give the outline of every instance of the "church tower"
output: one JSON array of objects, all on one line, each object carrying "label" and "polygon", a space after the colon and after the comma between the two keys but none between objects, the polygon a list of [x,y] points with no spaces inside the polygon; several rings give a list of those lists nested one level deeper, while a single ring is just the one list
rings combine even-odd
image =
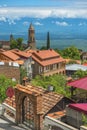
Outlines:
[{"label": "church tower", "polygon": [[30,49],[35,50],[36,49],[35,36],[35,31],[33,26],[31,22],[29,29],[28,30],[28,47],[30,47]]}]

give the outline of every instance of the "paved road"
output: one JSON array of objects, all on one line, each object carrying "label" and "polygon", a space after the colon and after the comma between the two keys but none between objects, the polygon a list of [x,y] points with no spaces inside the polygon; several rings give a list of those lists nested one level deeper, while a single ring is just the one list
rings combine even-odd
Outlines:
[{"label": "paved road", "polygon": [[16,126],[16,124],[7,119],[3,117],[1,117],[0,120],[0,130],[24,130],[26,129]]}]

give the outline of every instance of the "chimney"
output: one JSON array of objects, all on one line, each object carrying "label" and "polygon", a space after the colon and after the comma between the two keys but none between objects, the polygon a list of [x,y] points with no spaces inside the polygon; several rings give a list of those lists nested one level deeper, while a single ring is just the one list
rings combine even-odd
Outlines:
[{"label": "chimney", "polygon": [[54,88],[53,86],[49,85],[47,88],[48,92],[52,92]]}]

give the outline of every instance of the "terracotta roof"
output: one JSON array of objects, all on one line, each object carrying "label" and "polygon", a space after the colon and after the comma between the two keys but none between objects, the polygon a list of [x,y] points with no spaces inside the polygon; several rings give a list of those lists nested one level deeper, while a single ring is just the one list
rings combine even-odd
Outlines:
[{"label": "terracotta roof", "polygon": [[74,104],[69,104],[71,105],[67,106],[73,109],[84,113],[87,114],[87,103],[78,103]]},{"label": "terracotta roof", "polygon": [[62,117],[66,115],[66,111],[64,109],[63,111],[59,111],[47,114],[47,116],[49,116],[55,119],[61,118]]},{"label": "terracotta roof", "polygon": [[77,63],[77,64],[81,64],[81,61],[79,60],[67,59],[65,59],[66,63],[70,63],[68,62],[73,61]]},{"label": "terracotta roof", "polygon": [[[17,85],[16,88],[17,89],[20,91],[24,92],[25,93],[35,95],[35,96],[42,95],[43,100],[42,104],[43,102],[42,106],[43,104],[43,110],[44,116],[47,112],[48,114],[48,111],[52,109],[63,97],[63,95],[55,93],[56,92],[49,92],[43,88],[41,87],[36,87],[28,85],[25,87],[21,85]],[[9,100],[14,100],[12,98]],[[14,97],[15,99],[15,96]]]},{"label": "terracotta roof", "polygon": [[32,55],[29,53],[27,53],[23,51],[21,51],[17,49],[14,49],[10,51],[17,55],[21,57],[28,58]]},{"label": "terracotta roof", "polygon": [[45,59],[61,56],[59,54],[52,49],[48,50],[40,50],[42,51],[38,50],[33,53],[33,55],[34,55],[40,58],[41,59]]},{"label": "terracotta roof", "polygon": [[20,57],[10,51],[5,51],[0,53],[7,57],[13,61],[18,60]]},{"label": "terracotta roof", "polygon": [[73,87],[85,90],[87,90],[87,77],[85,77],[80,79],[67,83],[68,86],[73,86]]},{"label": "terracotta roof", "polygon": [[16,60],[16,61],[19,65],[23,65],[24,64],[24,60]]},{"label": "terracotta roof", "polygon": [[59,63],[60,62],[64,62],[65,60],[58,54],[53,50],[45,50],[43,51],[37,52],[37,51],[32,54],[32,56],[33,60],[34,60],[40,64],[40,65],[45,66],[52,64]]},{"label": "terracotta roof", "polygon": [[81,65],[87,66],[87,63],[85,63]]},{"label": "terracotta roof", "polygon": [[0,52],[4,52],[5,50],[4,49],[0,49]]},{"label": "terracotta roof", "polygon": [[5,103],[14,108],[16,108],[15,100],[15,96],[11,97],[13,98],[7,97],[4,102]]}]

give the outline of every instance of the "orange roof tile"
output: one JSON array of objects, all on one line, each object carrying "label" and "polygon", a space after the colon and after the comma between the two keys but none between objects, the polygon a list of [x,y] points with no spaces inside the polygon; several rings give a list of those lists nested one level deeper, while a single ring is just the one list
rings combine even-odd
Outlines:
[{"label": "orange roof tile", "polygon": [[[44,115],[48,113],[46,112],[50,112],[48,111],[51,110],[63,97],[63,95],[55,93],[56,92],[49,92],[45,89],[41,87],[36,87],[28,85],[25,87],[21,85],[18,84],[15,89],[17,89],[22,92],[36,96],[41,95],[42,95],[43,103],[42,101],[43,109],[43,113]],[[15,95],[14,97],[10,99],[8,97],[7,99],[5,102],[7,102],[8,105],[8,103],[7,100],[13,100],[15,101]],[[8,101],[10,102],[12,101]],[[14,105],[16,105],[15,103]]]},{"label": "orange roof tile", "polygon": [[61,118],[62,117],[66,115],[66,111],[64,110],[62,111],[61,111],[50,113],[47,115],[55,119]]},{"label": "orange roof tile", "polygon": [[85,63],[81,65],[87,66],[87,63]]},{"label": "orange roof tile", "polygon": [[40,64],[40,65],[45,66],[52,64],[55,64],[60,62],[64,62],[65,61],[62,57],[49,59],[48,60],[44,60],[42,61],[33,55],[32,57],[33,59],[34,60]]},{"label": "orange roof tile", "polygon": [[14,49],[10,51],[17,55],[21,57],[29,58],[31,55],[30,53],[27,53],[23,51],[21,51],[17,49]]},{"label": "orange roof tile", "polygon": [[20,57],[10,51],[5,51],[0,53],[4,55],[13,61],[18,60]]},{"label": "orange roof tile", "polygon": [[24,64],[24,60],[16,60],[16,61],[19,65],[23,65]]},{"label": "orange roof tile", "polygon": [[48,50],[40,50],[42,51],[38,50],[33,53],[33,54],[41,59],[46,59],[55,57],[60,56],[59,54],[52,49]]}]

